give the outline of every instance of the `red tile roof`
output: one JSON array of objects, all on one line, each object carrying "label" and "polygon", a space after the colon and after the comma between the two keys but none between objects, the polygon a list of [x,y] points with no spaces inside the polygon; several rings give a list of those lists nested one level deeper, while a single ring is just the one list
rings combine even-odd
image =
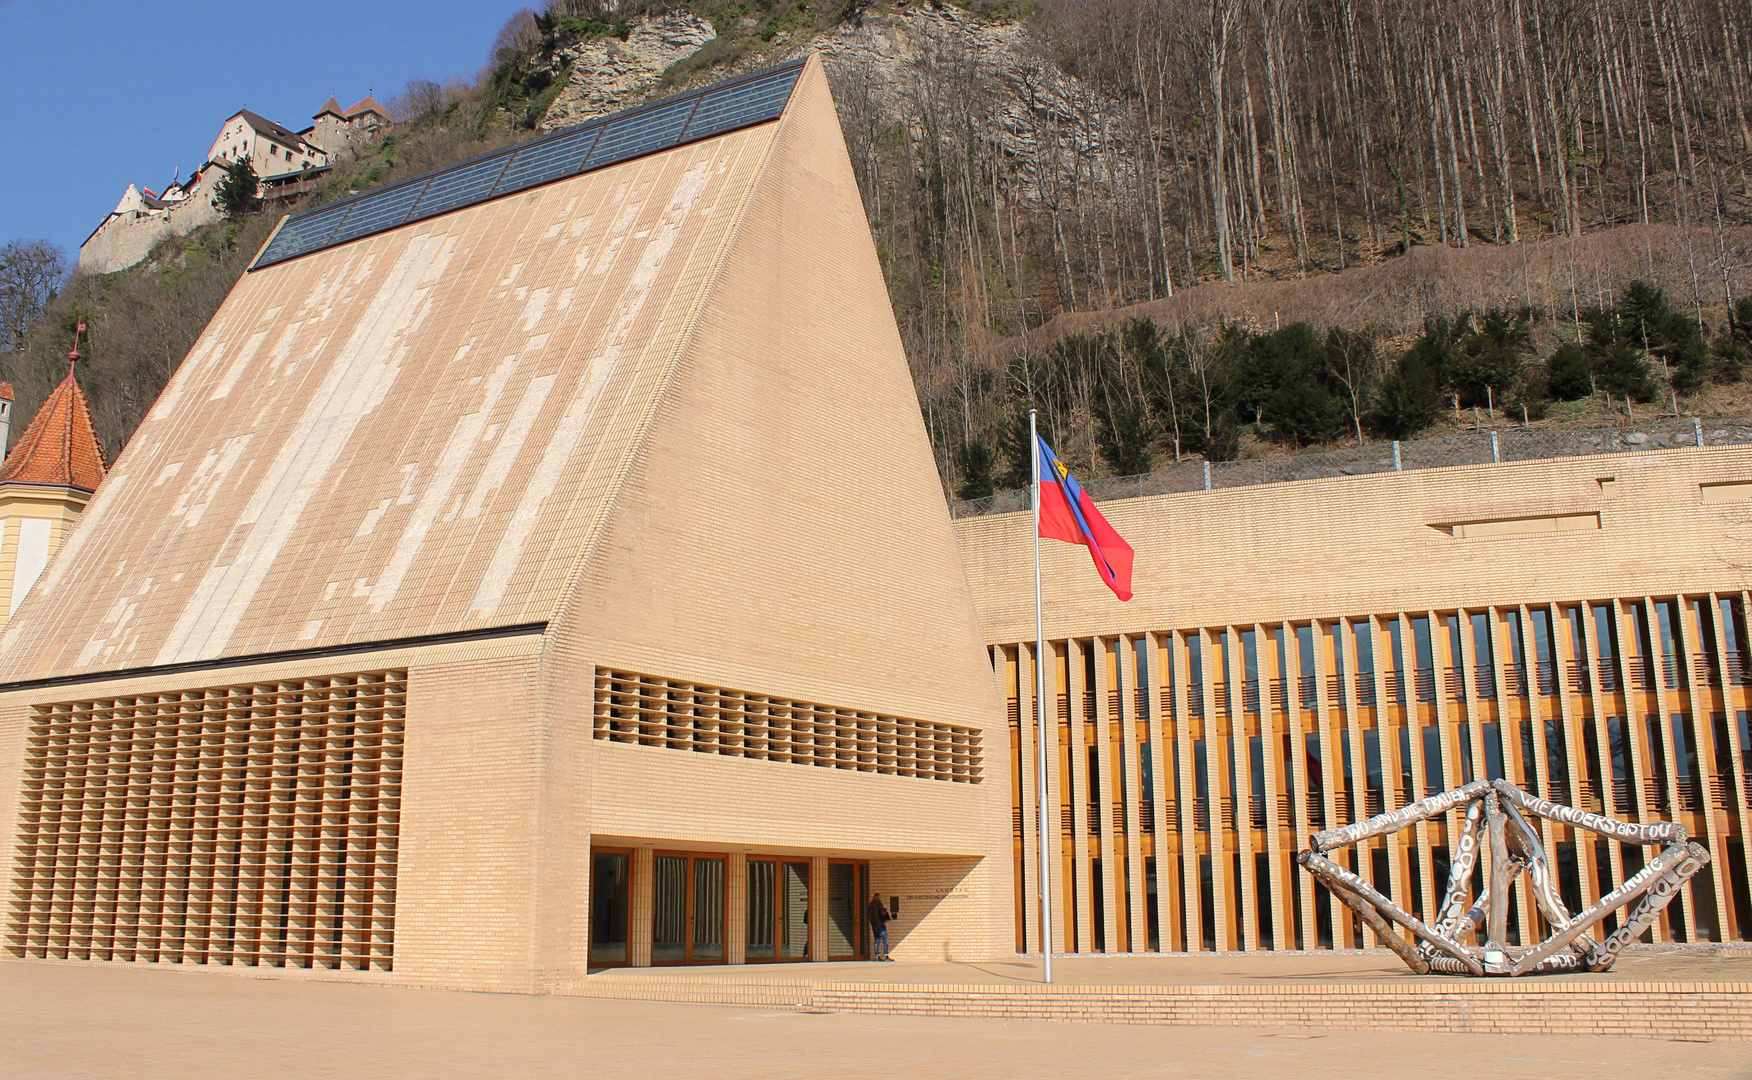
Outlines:
[{"label": "red tile roof", "polygon": [[102,450],[94,434],[85,398],[70,367],[68,375],[45,400],[0,467],[0,484],[19,484],[70,488],[90,492],[95,491],[107,471]]},{"label": "red tile roof", "polygon": [[345,118],[351,120],[368,113],[375,113],[386,119],[390,119],[388,111],[371,96],[367,96],[346,110]]},{"label": "red tile roof", "polygon": [[323,105],[313,117],[313,119],[320,117],[325,114],[332,114],[340,118],[345,119],[345,115],[342,111],[335,97],[331,96]]}]

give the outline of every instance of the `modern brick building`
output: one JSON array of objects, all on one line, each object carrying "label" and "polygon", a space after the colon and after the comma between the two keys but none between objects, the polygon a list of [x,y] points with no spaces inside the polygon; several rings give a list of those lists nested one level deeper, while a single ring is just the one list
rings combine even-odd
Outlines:
[{"label": "modern brick building", "polygon": [[[1135,600],[1120,605],[1095,576],[1082,549],[1046,544],[1050,791],[1063,830],[1052,841],[1055,948],[1071,951],[1348,948],[1372,945],[1372,933],[1293,865],[1311,832],[1367,817],[1480,777],[1505,777],[1532,793],[1627,820],[1678,819],[1713,860],[1662,917],[1655,941],[1695,942],[1752,939],[1749,887],[1752,740],[1746,609],[1752,514],[1752,446],[1674,449],[1399,472],[1126,499],[1103,504],[1106,517],[1136,546]],[[1016,945],[1038,950],[1035,818],[1034,625],[1029,514],[1014,513],[957,520],[958,541],[1009,708],[1015,815]],[[1354,870],[1408,909],[1432,918],[1443,893],[1456,821],[1371,840]],[[1642,866],[1643,850],[1546,825],[1547,854],[1572,912],[1592,903]],[[1513,897],[1518,928],[1537,917],[1523,889]]]},{"label": "modern brick building", "polygon": [[561,990],[593,964],[824,959],[865,954],[864,896],[899,898],[899,956],[987,956],[1010,946],[1009,822],[1002,714],[858,192],[819,61],[664,101],[288,220],[224,302],[0,641],[0,849],[8,877],[6,945],[14,955],[328,970],[422,984],[522,990]]},{"label": "modern brick building", "polygon": [[[873,893],[897,908],[897,957],[980,959],[1037,949],[1029,516],[949,517],[824,74],[813,60],[667,99],[287,219],[227,299],[0,638],[0,851],[8,881],[5,948],[21,958],[258,967],[322,977],[520,991],[566,991],[595,966],[824,960],[868,955],[864,904]],[[1368,938],[1291,869],[1308,832],[1487,774],[1621,816],[1679,815],[1717,856],[1658,930],[1664,941],[1748,936],[1744,541],[1735,538],[1752,496],[1752,447],[1455,468],[1119,500],[1107,512],[1138,549],[1135,602],[1114,602],[1076,549],[1047,544],[1058,950],[1083,951],[1352,947]],[[1394,897],[1431,911],[1451,839],[1434,823],[1373,850],[1358,869]],[[1550,833],[1551,856],[1577,905],[1634,868],[1635,854]]]}]

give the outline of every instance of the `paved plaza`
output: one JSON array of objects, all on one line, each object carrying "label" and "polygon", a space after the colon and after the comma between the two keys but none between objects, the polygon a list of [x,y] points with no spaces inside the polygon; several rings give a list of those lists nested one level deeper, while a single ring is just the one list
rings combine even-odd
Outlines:
[{"label": "paved plaza", "polygon": [[[1752,1077],[1752,1043],[1674,1043],[1653,1032],[1622,1038],[1491,1036],[1242,1028],[1135,1027],[867,1015],[429,991],[219,974],[0,962],[0,1077],[152,1080],[254,1077],[482,1078],[611,1077],[783,1078],[794,1077],[1396,1077],[1466,1076],[1536,1078]],[[908,965],[882,966],[905,979]]]},{"label": "paved plaza", "polygon": [[[1397,957],[1383,949],[1364,952],[1312,951],[1158,955],[1054,956],[1054,982],[1065,986],[1234,986],[1364,984],[1456,986],[1454,976],[1413,976]],[[732,982],[752,979],[826,983],[837,982],[1006,986],[1038,985],[1042,978],[1038,956],[979,962],[835,963],[598,969],[590,977],[592,981],[707,980]],[[1656,982],[1752,983],[1752,945],[1738,948],[1691,950],[1638,947],[1624,952],[1609,971],[1544,975],[1532,980],[1536,984]]]}]

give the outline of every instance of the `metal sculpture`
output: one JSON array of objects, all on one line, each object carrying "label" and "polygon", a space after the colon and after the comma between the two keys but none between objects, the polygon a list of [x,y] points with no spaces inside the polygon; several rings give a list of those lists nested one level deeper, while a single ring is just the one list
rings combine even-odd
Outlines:
[{"label": "metal sculpture", "polygon": [[[1676,822],[1627,823],[1534,797],[1501,779],[1477,781],[1357,823],[1316,833],[1297,861],[1364,921],[1417,974],[1431,973],[1500,976],[1609,969],[1623,947],[1644,933],[1683,886],[1710,858],[1706,849],[1689,842],[1687,831]],[[1334,849],[1393,832],[1463,806],[1466,816],[1445,894],[1433,927],[1413,916],[1326,854]],[[1612,840],[1664,847],[1622,885],[1573,917],[1560,898],[1540,837],[1528,816],[1566,824]],[[1510,887],[1521,872],[1552,933],[1531,947],[1507,945]],[[1597,944],[1587,933],[1608,915],[1639,900],[1620,927]],[[1487,875],[1478,897],[1471,898],[1471,882],[1483,845],[1488,845]],[[1483,922],[1486,940],[1481,948],[1471,944]],[[1409,942],[1395,927],[1412,935]]]}]

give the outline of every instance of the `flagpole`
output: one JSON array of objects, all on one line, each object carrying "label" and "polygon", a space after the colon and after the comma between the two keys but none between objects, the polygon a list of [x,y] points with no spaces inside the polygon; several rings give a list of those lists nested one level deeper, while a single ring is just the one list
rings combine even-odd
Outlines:
[{"label": "flagpole", "polygon": [[1043,627],[1040,558],[1041,468],[1036,410],[1030,409],[1030,438],[1033,467],[1032,487],[1034,576],[1036,620],[1036,649],[1035,654],[1037,739],[1039,887],[1040,928],[1045,983],[1052,982],[1052,941],[1048,833],[1049,814],[1048,795],[1047,705],[1045,695],[1047,662]]}]

